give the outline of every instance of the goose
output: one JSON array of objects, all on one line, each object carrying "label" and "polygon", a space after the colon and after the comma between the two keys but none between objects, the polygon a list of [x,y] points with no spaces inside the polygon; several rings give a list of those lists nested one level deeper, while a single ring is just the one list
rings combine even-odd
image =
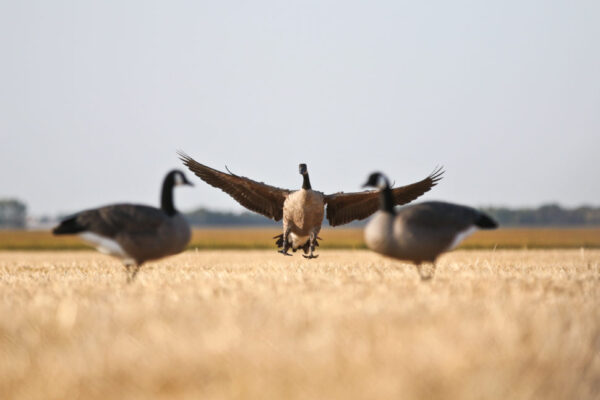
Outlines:
[{"label": "goose", "polygon": [[[324,216],[324,210],[327,206],[326,218],[332,227],[348,223],[354,220],[363,220],[378,210],[378,190],[350,193],[341,192],[327,195],[312,189],[306,164],[299,164],[299,171],[303,180],[301,189],[294,191],[276,187],[241,176],[236,175],[227,169],[228,174],[201,164],[180,150],[179,155],[184,165],[206,183],[227,193],[243,206],[250,210],[277,221],[283,220],[283,233],[274,237],[280,253],[287,256],[290,248],[295,251],[302,248],[304,257],[310,259],[319,257],[313,253],[318,245],[319,234]],[[437,168],[427,178],[409,185],[391,189],[393,205],[405,204],[417,198],[437,184],[443,172],[441,168]]]},{"label": "goose", "polygon": [[[363,187],[376,187],[380,189],[380,208],[367,225],[364,231],[364,237],[367,247],[376,252],[389,257],[414,263],[422,280],[426,280],[432,278],[435,271],[435,262],[439,255],[454,248],[465,238],[478,229],[493,229],[498,226],[497,222],[487,215],[471,207],[436,201],[430,201],[404,207],[397,212],[394,207],[393,191],[390,187],[388,179],[382,173],[376,172],[371,174]],[[431,275],[425,275],[421,268],[421,264],[426,262],[434,264]]]},{"label": "goose", "polygon": [[86,241],[96,246],[99,251],[119,258],[124,263],[128,283],[133,280],[144,262],[159,259],[169,255],[174,255],[184,250],[190,239],[191,235],[190,228],[184,217],[175,208],[173,202],[173,187],[181,185],[192,185],[180,170],[172,170],[164,178],[161,195],[161,208],[132,204],[115,204],[82,211],[63,220],[53,231],[54,235],[77,234]]}]

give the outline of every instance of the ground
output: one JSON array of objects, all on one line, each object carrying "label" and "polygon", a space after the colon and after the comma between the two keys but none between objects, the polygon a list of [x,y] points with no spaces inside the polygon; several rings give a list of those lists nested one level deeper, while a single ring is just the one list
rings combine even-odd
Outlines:
[{"label": "ground", "polygon": [[126,284],[124,269],[115,259],[91,251],[35,252],[0,252],[0,392],[5,399],[424,399],[592,399],[600,397],[600,250],[544,250],[458,251],[442,256],[434,280],[421,283],[414,268],[363,250],[322,250],[317,260],[281,256],[273,250],[193,251],[145,265],[133,284]]}]

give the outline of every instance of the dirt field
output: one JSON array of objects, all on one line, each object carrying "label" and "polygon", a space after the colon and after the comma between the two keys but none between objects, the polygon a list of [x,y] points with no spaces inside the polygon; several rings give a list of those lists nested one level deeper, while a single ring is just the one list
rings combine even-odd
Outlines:
[{"label": "dirt field", "polygon": [[143,266],[137,281],[127,286],[122,268],[117,260],[94,252],[0,252],[0,398],[5,399],[523,399],[598,399],[600,395],[600,250],[546,250],[458,251],[441,257],[435,279],[421,283],[413,267],[361,250],[322,250],[317,260],[281,256],[272,251],[247,251],[194,251]]}]

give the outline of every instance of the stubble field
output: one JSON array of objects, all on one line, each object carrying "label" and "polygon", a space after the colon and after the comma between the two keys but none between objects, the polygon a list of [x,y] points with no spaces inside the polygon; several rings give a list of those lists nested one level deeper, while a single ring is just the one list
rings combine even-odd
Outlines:
[{"label": "stubble field", "polygon": [[112,258],[91,251],[0,252],[0,397],[8,399],[467,399],[593,399],[600,394],[600,250],[486,250],[458,251],[442,256],[434,280],[421,283],[413,267],[386,259],[364,250],[322,250],[317,260],[281,256],[272,250],[192,251],[144,266],[134,284],[127,285],[121,264]]}]

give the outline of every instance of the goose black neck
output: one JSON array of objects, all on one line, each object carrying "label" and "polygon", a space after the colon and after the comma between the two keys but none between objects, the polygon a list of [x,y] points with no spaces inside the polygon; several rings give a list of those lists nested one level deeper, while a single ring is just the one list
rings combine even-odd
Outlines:
[{"label": "goose black neck", "polygon": [[393,194],[391,189],[387,183],[386,186],[381,190],[380,199],[380,210],[394,215],[396,214],[394,207],[394,203]]},{"label": "goose black neck", "polygon": [[167,177],[163,183],[161,197],[161,208],[167,215],[172,216],[178,213],[174,206],[173,201],[173,193],[174,183],[172,177]]},{"label": "goose black neck", "polygon": [[303,174],[303,182],[302,189],[308,190],[312,189],[311,186],[308,173],[304,173],[306,174]]}]

